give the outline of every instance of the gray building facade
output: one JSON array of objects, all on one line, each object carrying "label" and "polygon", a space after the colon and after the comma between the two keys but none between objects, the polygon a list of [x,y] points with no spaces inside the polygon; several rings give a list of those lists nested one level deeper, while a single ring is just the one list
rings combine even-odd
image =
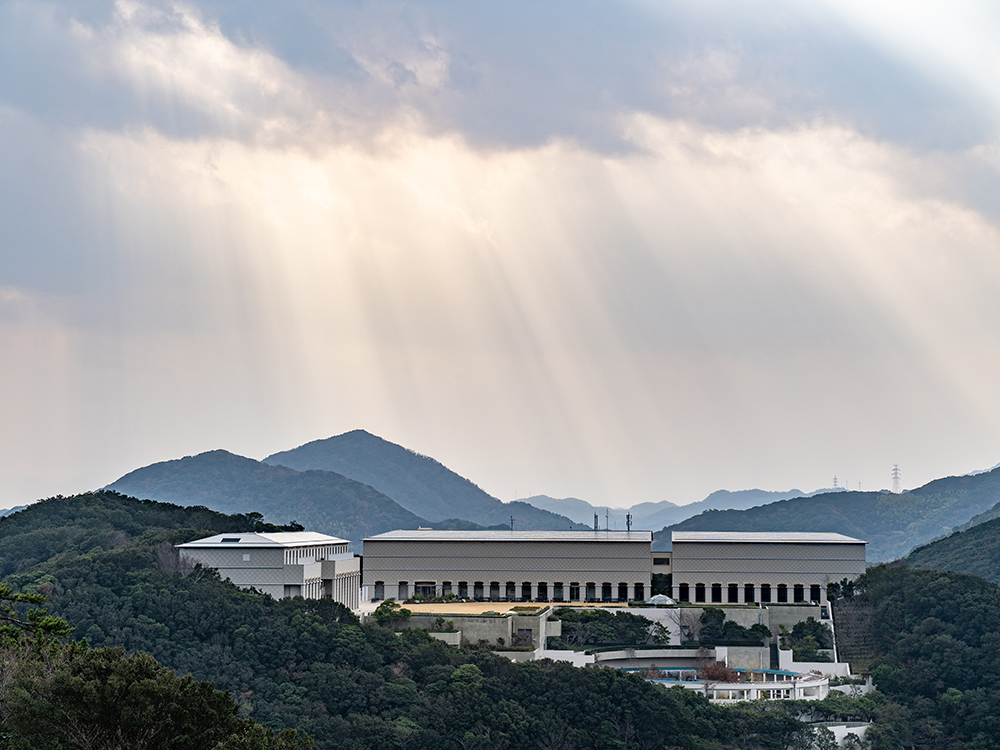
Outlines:
[{"label": "gray building facade", "polygon": [[298,596],[310,599],[331,598],[353,609],[359,607],[360,581],[360,559],[348,552],[348,541],[316,532],[294,532],[266,533],[248,532],[218,535],[178,545],[180,555],[193,563],[217,569],[221,577],[242,588],[253,588],[277,599]]},{"label": "gray building facade", "polygon": [[650,553],[652,540],[650,531],[477,531],[397,530],[364,539],[363,594],[375,600],[454,596],[460,599],[506,601],[548,601],[557,602],[622,601],[644,599],[650,595],[651,572]]},{"label": "gray building facade", "polygon": [[672,597],[679,602],[715,604],[772,603],[808,603],[827,604],[827,584],[847,578],[852,580],[866,571],[865,541],[834,533],[756,532],[676,532],[672,534],[672,548],[669,553],[672,578]]}]

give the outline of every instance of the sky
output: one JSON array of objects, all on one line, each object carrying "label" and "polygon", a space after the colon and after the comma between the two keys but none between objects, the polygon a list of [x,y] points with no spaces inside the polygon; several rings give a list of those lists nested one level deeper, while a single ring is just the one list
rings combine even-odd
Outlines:
[{"label": "sky", "polygon": [[733,1],[619,2],[188,2],[0,1],[0,508],[100,487],[142,465],[219,448],[255,458],[359,427],[435,458],[505,501],[541,493],[618,506],[661,500],[687,504],[719,489],[811,490],[833,484],[868,490],[890,487],[892,465],[899,464],[904,488],[1000,463],[1000,6],[992,2]]}]

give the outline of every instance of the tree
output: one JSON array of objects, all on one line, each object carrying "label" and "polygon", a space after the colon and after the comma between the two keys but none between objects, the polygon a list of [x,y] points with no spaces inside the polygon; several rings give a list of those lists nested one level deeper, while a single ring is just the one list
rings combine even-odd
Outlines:
[{"label": "tree", "polygon": [[373,619],[379,624],[394,629],[399,625],[408,622],[412,614],[411,610],[402,607],[395,601],[388,600],[383,602],[378,607],[372,614]]},{"label": "tree", "polygon": [[64,647],[44,668],[22,669],[5,701],[3,725],[13,738],[12,748],[129,748],[133,750],[203,750],[221,744],[226,750],[295,749],[310,747],[295,734],[273,737],[269,730],[255,728],[256,723],[238,716],[239,707],[230,694],[216,689],[211,682],[198,682],[189,676],[179,677],[146,653],[127,655],[123,649],[89,649],[78,646]]},{"label": "tree", "polygon": [[38,642],[48,642],[69,636],[74,630],[64,619],[48,615],[45,609],[31,608],[22,618],[18,605],[37,604],[43,603],[46,597],[42,594],[16,593],[8,586],[0,584],[0,637],[9,643],[15,642],[28,635]]}]

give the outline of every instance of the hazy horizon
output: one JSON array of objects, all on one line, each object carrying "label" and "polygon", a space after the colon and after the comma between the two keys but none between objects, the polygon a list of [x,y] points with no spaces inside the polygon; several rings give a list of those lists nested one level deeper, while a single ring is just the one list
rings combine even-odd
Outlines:
[{"label": "hazy horizon", "polygon": [[220,448],[255,459],[358,427],[430,456],[507,502],[530,492],[625,508],[643,502],[691,503],[718,489],[818,487],[887,488],[896,463],[907,488],[1000,462],[1000,294],[1000,48],[1000,8],[991,3],[652,3],[369,3],[90,0],[0,4],[0,354],[0,507],[103,486],[139,466]]}]

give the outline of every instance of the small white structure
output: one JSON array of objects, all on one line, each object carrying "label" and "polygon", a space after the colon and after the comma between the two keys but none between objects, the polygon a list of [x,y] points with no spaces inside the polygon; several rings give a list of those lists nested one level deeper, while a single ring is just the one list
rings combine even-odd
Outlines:
[{"label": "small white structure", "polygon": [[677,686],[703,693],[713,702],[724,702],[766,700],[822,700],[829,696],[829,677],[815,673],[795,673],[776,670],[735,670],[740,678],[736,681],[707,680],[698,676],[697,670],[687,671],[682,670],[664,679],[653,677],[646,680],[669,688]]},{"label": "small white structure", "polygon": [[359,607],[360,559],[348,552],[348,541],[316,532],[290,532],[270,533],[249,532],[222,534],[177,545],[182,557],[206,567],[217,569],[221,577],[242,588],[253,588],[277,599],[298,596],[310,599],[331,598],[354,610]]}]

